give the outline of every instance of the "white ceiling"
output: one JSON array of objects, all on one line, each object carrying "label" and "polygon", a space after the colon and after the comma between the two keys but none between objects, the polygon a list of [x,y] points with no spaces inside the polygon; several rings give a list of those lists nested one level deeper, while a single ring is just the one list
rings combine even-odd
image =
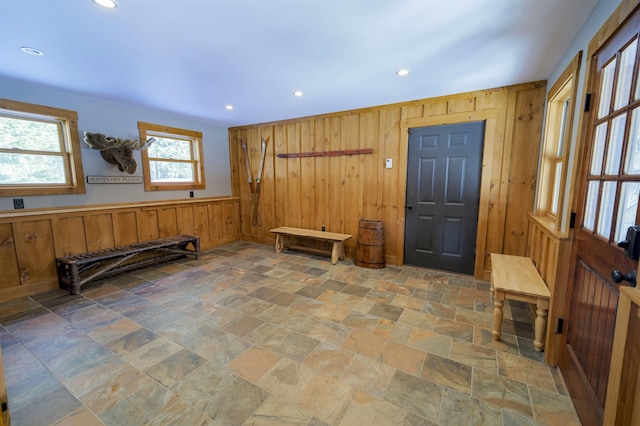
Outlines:
[{"label": "white ceiling", "polygon": [[[99,7],[89,0],[0,0],[0,75],[166,111],[227,126],[257,123],[451,94],[546,79],[599,0],[117,0],[120,7],[110,10]],[[20,52],[23,45],[43,50],[44,56],[33,56]],[[409,68],[412,73],[402,79],[394,74],[400,68]],[[291,95],[296,89],[305,92],[301,98]],[[232,111],[225,110],[227,103],[235,106]]]}]

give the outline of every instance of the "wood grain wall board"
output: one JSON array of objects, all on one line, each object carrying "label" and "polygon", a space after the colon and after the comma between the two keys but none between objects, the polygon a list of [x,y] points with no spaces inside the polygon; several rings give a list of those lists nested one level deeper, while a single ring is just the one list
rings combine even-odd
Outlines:
[{"label": "wood grain wall board", "polygon": [[159,238],[159,228],[158,213],[157,209],[153,208],[154,209],[144,209],[139,212],[137,216],[138,222],[137,226],[139,231],[138,237],[140,242],[154,240]]},{"label": "wood grain wall board", "polygon": [[260,197],[262,220],[262,236],[267,238],[271,236],[268,230],[275,228],[275,205],[274,201],[275,185],[275,174],[274,170],[276,158],[274,154],[274,143],[273,126],[261,127],[259,137],[264,138],[267,142],[265,160],[263,168],[261,196]]},{"label": "wood grain wall board", "polygon": [[202,248],[209,248],[212,244],[210,229],[210,222],[208,206],[207,204],[195,204],[193,208],[194,208],[194,221],[195,225],[196,235],[200,237],[200,243]]},{"label": "wood grain wall board", "polygon": [[239,149],[239,140],[238,136],[240,132],[229,132],[229,144],[230,166],[230,178],[232,193],[232,195],[238,197],[240,196],[241,175],[241,169],[240,167],[242,164],[240,160]]},{"label": "wood grain wall board", "polygon": [[56,257],[62,257],[75,254],[88,252],[84,222],[84,216],[74,216],[72,217],[56,218],[52,219],[51,223],[53,234],[54,248]]},{"label": "wood grain wall board", "polygon": [[170,207],[172,208],[160,209],[157,210],[158,228],[158,234],[159,238],[164,238],[166,237],[178,235],[178,229],[176,207]]},{"label": "wood grain wall board", "polygon": [[[288,218],[287,190],[288,168],[288,163],[290,159],[280,158],[275,157],[274,160],[274,205],[274,227],[286,226],[286,221]],[[273,128],[274,141],[272,143],[275,149],[274,155],[282,153],[287,153],[287,147],[286,130],[284,125],[275,125]]]},{"label": "wood grain wall board", "polygon": [[[223,240],[223,222],[218,219],[214,219],[209,222],[209,240],[214,241]],[[218,218],[222,217],[222,205],[218,204],[213,205],[207,205],[208,211],[207,213],[209,218]]]},{"label": "wood grain wall board", "polygon": [[94,214],[85,216],[84,223],[87,246],[87,251],[93,251],[106,249],[115,247],[113,231],[113,223],[111,213],[106,213],[102,214]]},{"label": "wood grain wall board", "polygon": [[13,224],[13,230],[15,241],[16,254],[19,266],[20,280],[21,285],[28,285],[50,280],[57,277],[55,262],[55,254],[50,220],[34,220],[27,222],[21,222]]},{"label": "wood grain wall board", "polygon": [[15,287],[20,285],[20,278],[19,265],[16,253],[15,245],[15,241],[13,233],[13,226],[9,223],[2,223],[0,226],[0,269],[2,272],[2,280],[0,280],[0,289]]},{"label": "wood grain wall board", "polygon": [[223,223],[223,232],[222,241],[233,241],[237,239],[239,234],[239,219],[239,204],[230,202],[228,203],[222,203],[222,216],[221,220]]},{"label": "wood grain wall board", "polygon": [[[531,146],[537,149],[540,139],[542,112],[534,109],[531,121],[517,118],[528,96],[544,100],[545,81],[454,95],[302,118],[229,129],[231,140],[239,134],[258,128],[262,134],[272,132],[275,152],[269,154],[365,148],[372,148],[375,154],[358,156],[320,157],[313,159],[274,159],[275,185],[273,195],[274,226],[303,226],[315,229],[325,224],[327,230],[357,235],[359,220],[368,216],[385,224],[385,257],[401,264],[403,259],[406,170],[409,128],[485,120],[485,144],[482,173],[480,207],[476,245],[477,258],[475,270],[475,277],[488,280],[490,276],[489,252],[502,252],[505,242],[505,222],[519,226],[524,223],[524,233],[512,237],[506,244],[526,249],[527,217],[528,204],[509,200],[510,192],[518,191],[523,200],[534,194],[516,182],[510,183],[512,144],[519,145],[514,152],[521,152]],[[249,230],[245,225],[249,219],[242,211],[242,238],[249,241],[272,242],[274,237]],[[394,163],[393,169],[384,169],[385,158],[391,158]],[[356,243],[355,239],[346,242],[349,257]],[[241,184],[238,192],[243,200],[249,189]],[[304,160],[312,163],[313,172],[306,171]],[[538,161],[528,158],[535,170]],[[528,91],[536,95],[518,95]]]},{"label": "wood grain wall board", "polygon": [[195,235],[195,231],[193,211],[193,206],[180,206],[176,208],[177,232],[180,235]]},{"label": "wood grain wall board", "polygon": [[[343,157],[332,157],[327,159],[329,171],[329,180],[328,184],[330,213],[327,231],[339,233],[344,233],[344,208],[345,198],[342,193],[343,183],[342,165]],[[342,117],[333,117],[328,119],[328,124],[325,129],[325,133],[328,138],[330,150],[342,150]]]},{"label": "wood grain wall board", "polygon": [[117,211],[112,214],[114,241],[115,246],[124,246],[136,243],[140,240],[138,238],[139,233],[138,228],[137,213],[134,209],[133,211]]},{"label": "wood grain wall board", "polygon": [[[309,158],[301,158],[299,162],[300,166],[300,198],[299,202],[301,207],[300,227],[307,229],[313,229],[320,230],[316,224],[315,213],[316,209],[320,207],[316,202],[315,197],[315,172],[316,156]],[[315,141],[313,125],[313,121],[309,120],[305,120],[300,123],[300,152],[310,152],[316,150],[314,143]]]},{"label": "wood grain wall board", "polygon": [[526,241],[528,226],[528,216],[521,213],[533,211],[539,149],[539,143],[528,143],[531,134],[539,134],[542,124],[545,98],[544,93],[539,90],[532,89],[517,92],[515,107],[515,122],[513,126],[512,140],[510,153],[507,198],[507,205],[511,206],[516,205],[521,207],[517,209],[505,209],[505,229],[503,249],[503,253],[524,256],[526,252]]},{"label": "wood grain wall board", "polygon": [[[287,217],[285,221],[286,226],[297,227],[301,227],[302,223],[301,219],[302,211],[302,207],[300,202],[301,198],[301,184],[300,186],[301,161],[307,159],[297,158],[290,158],[286,160],[287,176],[285,182],[287,189],[286,197],[287,201]],[[285,127],[286,131],[287,153],[292,153],[301,152],[300,140],[300,122],[296,123],[288,123]]]}]

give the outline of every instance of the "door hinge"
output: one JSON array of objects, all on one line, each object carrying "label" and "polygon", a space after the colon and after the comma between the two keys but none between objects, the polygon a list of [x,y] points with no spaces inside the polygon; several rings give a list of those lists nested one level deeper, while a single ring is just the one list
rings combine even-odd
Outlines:
[{"label": "door hinge", "polygon": [[8,407],[7,406],[7,402],[2,402],[1,405],[1,411],[3,412],[7,411]]},{"label": "door hinge", "polygon": [[410,136],[413,132],[413,129],[411,128],[408,129],[408,133]]},{"label": "door hinge", "polygon": [[563,330],[563,320],[562,318],[558,318],[557,327],[556,333],[558,334],[562,334]]},{"label": "door hinge", "polygon": [[570,229],[574,229],[575,227],[576,216],[576,212],[571,212],[570,217],[569,227]]},{"label": "door hinge", "polygon": [[591,93],[588,93],[585,95],[585,99],[584,112],[588,112],[590,111],[591,101],[591,97],[592,97]]}]

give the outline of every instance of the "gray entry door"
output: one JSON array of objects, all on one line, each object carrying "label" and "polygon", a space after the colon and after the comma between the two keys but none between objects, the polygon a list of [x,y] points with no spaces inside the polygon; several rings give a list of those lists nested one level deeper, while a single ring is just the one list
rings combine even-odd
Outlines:
[{"label": "gray entry door", "polygon": [[410,129],[408,157],[404,255],[405,263],[420,266],[467,274],[474,274],[474,266],[484,129],[484,122],[467,123]]}]

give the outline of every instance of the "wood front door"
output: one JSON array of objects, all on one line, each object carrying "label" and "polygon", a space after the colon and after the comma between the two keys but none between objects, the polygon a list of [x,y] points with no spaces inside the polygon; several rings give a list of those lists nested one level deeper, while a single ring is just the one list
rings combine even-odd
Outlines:
[{"label": "wood front door", "polygon": [[559,364],[582,423],[586,425],[602,425],[619,290],[620,285],[630,285],[625,281],[617,284],[612,278],[612,271],[618,270],[625,274],[637,270],[637,261],[629,258],[617,243],[626,239],[628,227],[639,224],[640,170],[640,85],[638,80],[640,15],[637,10],[616,32],[609,41],[597,50],[591,60],[592,74],[590,91],[592,97],[586,133],[585,152],[580,180],[577,220],[572,250],[571,277],[572,283],[569,287],[565,312],[568,323],[561,350]]},{"label": "wood front door", "polygon": [[410,129],[408,156],[404,255],[405,263],[473,275],[474,267],[482,155],[484,136],[484,121]]}]

